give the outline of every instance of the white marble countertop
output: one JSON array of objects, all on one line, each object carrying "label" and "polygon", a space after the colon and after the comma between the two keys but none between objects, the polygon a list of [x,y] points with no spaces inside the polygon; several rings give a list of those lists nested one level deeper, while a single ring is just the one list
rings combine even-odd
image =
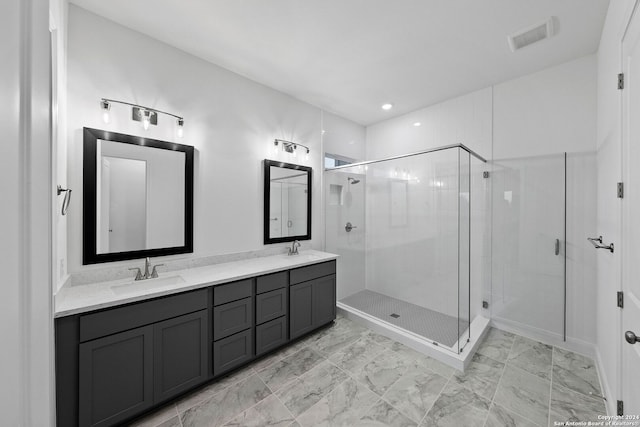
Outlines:
[{"label": "white marble countertop", "polygon": [[55,309],[54,318],[62,317],[149,299],[229,282],[332,260],[336,259],[339,255],[313,250],[304,250],[299,255],[289,256],[285,254],[247,259],[239,261],[217,264],[184,270],[165,272],[159,272],[160,278],[137,281],[129,279],[66,287],[61,288],[55,297]]}]

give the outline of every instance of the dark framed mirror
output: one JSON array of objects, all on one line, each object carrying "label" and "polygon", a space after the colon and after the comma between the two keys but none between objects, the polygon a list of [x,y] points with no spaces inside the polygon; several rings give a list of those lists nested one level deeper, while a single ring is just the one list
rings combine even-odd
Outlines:
[{"label": "dark framed mirror", "polygon": [[193,188],[194,148],[190,146],[96,129],[83,128],[83,265],[193,252]]},{"label": "dark framed mirror", "polygon": [[264,159],[264,244],[268,244],[284,242],[290,242],[296,240],[311,240],[311,234],[312,168],[304,166]]}]

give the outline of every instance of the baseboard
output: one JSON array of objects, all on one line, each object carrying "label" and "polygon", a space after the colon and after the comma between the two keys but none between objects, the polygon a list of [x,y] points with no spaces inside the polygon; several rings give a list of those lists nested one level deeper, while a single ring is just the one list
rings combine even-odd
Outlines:
[{"label": "baseboard", "polygon": [[596,360],[596,348],[594,344],[574,338],[568,337],[566,341],[563,340],[561,335],[535,328],[515,322],[497,318],[491,318],[491,326],[499,329],[519,335],[550,345],[574,352],[591,358]]},{"label": "baseboard", "polygon": [[606,374],[600,353],[597,347],[595,349],[595,361],[599,376],[601,389],[604,395],[607,399],[605,402],[605,406],[607,410],[607,415],[616,415],[617,411],[616,403],[617,397],[612,391],[608,380]]}]

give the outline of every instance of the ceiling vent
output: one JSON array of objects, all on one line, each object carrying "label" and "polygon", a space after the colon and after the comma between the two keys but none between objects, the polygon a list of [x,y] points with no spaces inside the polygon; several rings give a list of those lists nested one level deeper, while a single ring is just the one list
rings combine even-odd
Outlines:
[{"label": "ceiling vent", "polygon": [[551,37],[554,33],[553,17],[551,17],[546,20],[537,24],[528,27],[508,36],[508,41],[512,52],[523,48],[532,44]]}]

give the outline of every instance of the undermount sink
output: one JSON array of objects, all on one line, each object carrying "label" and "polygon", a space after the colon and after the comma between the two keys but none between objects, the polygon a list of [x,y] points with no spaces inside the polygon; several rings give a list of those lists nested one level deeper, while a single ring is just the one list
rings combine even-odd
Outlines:
[{"label": "undermount sink", "polygon": [[178,275],[173,276],[163,277],[158,278],[135,281],[128,282],[128,283],[111,286],[112,291],[117,294],[127,293],[132,291],[149,290],[165,286],[185,283],[184,279]]}]

